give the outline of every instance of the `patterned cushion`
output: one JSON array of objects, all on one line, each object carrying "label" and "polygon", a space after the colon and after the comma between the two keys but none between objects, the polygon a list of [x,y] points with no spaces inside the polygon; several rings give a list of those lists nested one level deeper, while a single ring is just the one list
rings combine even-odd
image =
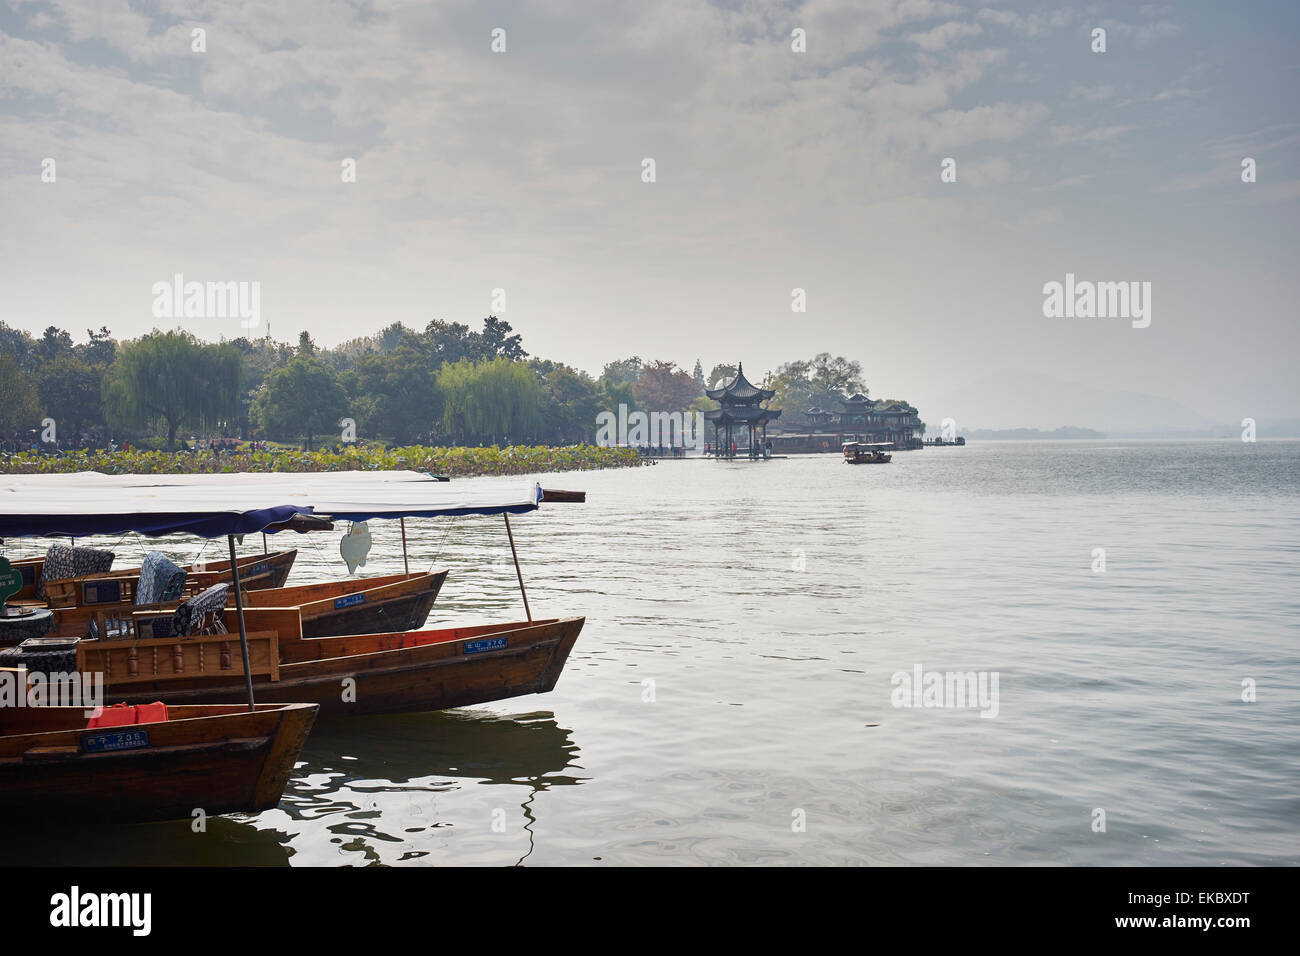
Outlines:
[{"label": "patterned cushion", "polygon": [[186,571],[171,561],[159,551],[149,551],[144,560],[134,600],[136,606],[176,600],[181,596],[186,578]]},{"label": "patterned cushion", "polygon": [[81,547],[71,547],[53,543],[47,551],[37,592],[37,598],[45,599],[45,582],[61,580],[109,571],[114,559],[114,552]]},{"label": "patterned cushion", "polygon": [[221,582],[205,590],[177,608],[172,619],[172,630],[175,636],[195,636],[205,615],[213,612],[214,622],[209,631],[216,633],[225,633],[226,631],[220,612],[225,606],[229,585]]}]

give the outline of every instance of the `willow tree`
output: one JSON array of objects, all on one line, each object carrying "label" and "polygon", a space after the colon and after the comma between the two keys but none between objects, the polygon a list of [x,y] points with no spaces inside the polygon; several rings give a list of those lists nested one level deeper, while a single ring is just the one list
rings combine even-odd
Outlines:
[{"label": "willow tree", "polygon": [[229,344],[203,344],[187,331],[154,332],[123,346],[102,382],[105,413],[110,423],[123,427],[160,429],[166,433],[168,450],[174,447],[176,434],[182,428],[203,431],[234,421],[238,414],[243,375],[242,360],[239,351]]},{"label": "willow tree", "polygon": [[531,436],[540,424],[541,388],[536,375],[528,365],[499,357],[493,360],[473,363],[466,359],[441,367],[437,381],[444,403],[444,425],[447,432],[459,440],[495,441],[512,437],[516,440]]}]

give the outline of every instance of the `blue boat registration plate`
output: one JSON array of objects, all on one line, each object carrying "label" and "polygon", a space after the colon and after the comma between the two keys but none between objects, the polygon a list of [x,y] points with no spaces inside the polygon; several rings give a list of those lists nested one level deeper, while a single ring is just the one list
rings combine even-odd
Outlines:
[{"label": "blue boat registration plate", "polygon": [[132,730],[130,731],[111,732],[84,736],[81,740],[81,752],[90,753],[128,750],[148,747],[150,744],[148,730]]},{"label": "blue boat registration plate", "polygon": [[470,641],[465,644],[465,654],[471,654],[503,649],[508,646],[508,640],[505,636],[482,640]]}]

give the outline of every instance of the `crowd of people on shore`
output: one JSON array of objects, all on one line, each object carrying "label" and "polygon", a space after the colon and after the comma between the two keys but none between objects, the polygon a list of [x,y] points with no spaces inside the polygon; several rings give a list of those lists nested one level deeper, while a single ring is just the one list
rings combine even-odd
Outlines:
[{"label": "crowd of people on shore", "polygon": [[76,439],[60,439],[42,440],[41,433],[34,429],[26,433],[15,431],[5,434],[0,432],[0,452],[8,453],[33,452],[59,453],[65,451],[130,450],[129,443],[118,443],[110,438],[104,438],[94,434],[84,433]]}]

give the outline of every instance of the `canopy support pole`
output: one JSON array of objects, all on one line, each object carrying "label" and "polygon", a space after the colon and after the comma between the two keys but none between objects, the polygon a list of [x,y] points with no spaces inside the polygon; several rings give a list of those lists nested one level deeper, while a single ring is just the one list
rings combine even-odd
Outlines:
[{"label": "canopy support pole", "polygon": [[265,532],[263,532],[262,536],[264,548],[264,555],[268,553],[267,537]]},{"label": "canopy support pole", "polygon": [[402,539],[403,555],[405,572],[409,577],[409,563],[407,545],[405,523],[405,517],[400,518]]},{"label": "canopy support pole", "polygon": [[248,708],[251,713],[255,708],[254,693],[242,597],[242,590],[236,556],[235,539],[234,534],[228,534],[228,541],[233,583],[234,588],[242,658],[245,676],[248,701]]},{"label": "canopy support pole", "polygon": [[532,618],[518,560],[514,541],[507,512],[503,512],[503,516],[505,520],[505,524],[509,539],[513,560],[519,583],[528,621],[531,622]]}]

